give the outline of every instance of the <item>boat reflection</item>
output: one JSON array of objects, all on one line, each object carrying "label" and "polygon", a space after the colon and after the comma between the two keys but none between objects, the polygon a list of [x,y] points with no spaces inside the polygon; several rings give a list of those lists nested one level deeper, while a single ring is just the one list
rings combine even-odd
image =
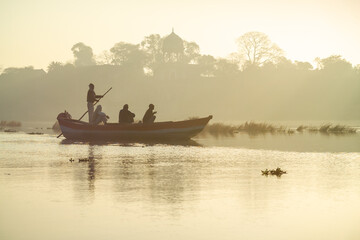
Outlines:
[{"label": "boat reflection", "polygon": [[195,141],[190,139],[188,140],[154,140],[134,141],[98,141],[94,140],[90,141],[72,140],[68,139],[64,139],[59,143],[65,145],[69,144],[73,145],[74,144],[79,144],[84,145],[82,144],[87,144],[91,146],[96,145],[100,146],[107,145],[131,146],[133,146],[139,144],[144,144],[148,146],[160,145],[181,146],[197,146],[202,147],[203,145]]}]

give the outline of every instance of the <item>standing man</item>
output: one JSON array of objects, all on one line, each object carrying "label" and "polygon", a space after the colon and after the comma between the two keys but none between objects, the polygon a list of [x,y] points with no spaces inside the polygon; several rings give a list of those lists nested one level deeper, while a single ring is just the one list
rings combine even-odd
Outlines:
[{"label": "standing man", "polygon": [[93,119],[94,107],[94,102],[103,97],[100,95],[96,95],[94,91],[94,84],[90,83],[89,85],[89,89],[87,95],[87,103],[89,119],[89,123],[92,123]]}]

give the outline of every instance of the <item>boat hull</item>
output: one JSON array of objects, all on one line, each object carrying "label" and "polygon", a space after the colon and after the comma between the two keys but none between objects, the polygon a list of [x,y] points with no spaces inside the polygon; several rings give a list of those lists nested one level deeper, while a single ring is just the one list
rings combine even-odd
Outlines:
[{"label": "boat hull", "polygon": [[135,124],[123,124],[113,123],[102,125],[94,125],[84,122],[66,118],[58,117],[59,124],[64,137],[68,139],[85,140],[126,140],[135,139],[139,140],[144,139],[144,140],[151,139],[168,139],[172,140],[189,139],[200,133],[213,116],[208,116],[210,117],[174,122],[160,122],[148,124],[137,123]]}]

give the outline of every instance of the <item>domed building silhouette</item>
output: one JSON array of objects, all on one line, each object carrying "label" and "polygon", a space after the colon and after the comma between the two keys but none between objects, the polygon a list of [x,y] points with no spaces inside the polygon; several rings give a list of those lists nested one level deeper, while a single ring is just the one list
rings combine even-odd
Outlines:
[{"label": "domed building silhouette", "polygon": [[185,41],[179,36],[175,33],[173,28],[170,34],[163,38],[162,46],[161,47],[163,58],[163,62],[158,66],[154,72],[154,76],[159,79],[167,80],[171,79],[182,80],[196,77],[200,76],[200,74],[198,66],[194,64],[190,64],[186,61],[185,56],[186,41]]},{"label": "domed building silhouette", "polygon": [[174,33],[174,29],[172,29],[172,33],[165,37],[163,41],[162,49],[164,56],[164,61],[167,62],[177,62],[181,61],[181,59],[184,53],[184,42],[181,37]]}]

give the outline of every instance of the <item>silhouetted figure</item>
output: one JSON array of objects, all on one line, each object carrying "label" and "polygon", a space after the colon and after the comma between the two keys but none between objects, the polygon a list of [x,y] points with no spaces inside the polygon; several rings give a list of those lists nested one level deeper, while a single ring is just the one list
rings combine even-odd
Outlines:
[{"label": "silhouetted figure", "polygon": [[135,114],[129,111],[129,105],[125,104],[123,108],[123,109],[120,110],[119,115],[119,123],[133,123],[134,121]]},{"label": "silhouetted figure", "polygon": [[143,123],[152,123],[154,122],[156,117],[155,115],[157,112],[152,110],[154,110],[154,105],[152,104],[150,104],[148,109],[145,114],[143,118]]},{"label": "silhouetted figure", "polygon": [[98,105],[93,115],[93,119],[92,123],[96,125],[102,122],[105,124],[106,124],[108,119],[109,119],[109,115],[108,117],[103,111],[102,113],[102,106],[100,105]]},{"label": "silhouetted figure", "polygon": [[91,123],[93,121],[94,107],[94,102],[102,97],[101,95],[96,95],[94,91],[94,84],[90,83],[89,85],[89,89],[87,95],[87,103],[89,119],[89,123]]}]

